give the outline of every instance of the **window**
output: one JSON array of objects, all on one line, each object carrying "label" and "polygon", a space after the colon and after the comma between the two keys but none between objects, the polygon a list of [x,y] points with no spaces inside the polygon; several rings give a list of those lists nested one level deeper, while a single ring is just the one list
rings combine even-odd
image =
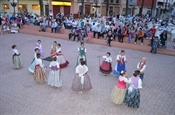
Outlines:
[{"label": "window", "polygon": [[113,0],[110,0],[110,3],[113,3]]},{"label": "window", "polygon": [[18,10],[27,10],[27,4],[18,4]]},{"label": "window", "polygon": [[104,0],[104,2],[107,2],[107,0]]},{"label": "window", "polygon": [[40,5],[34,4],[32,6],[32,10],[40,10]]},{"label": "window", "polygon": [[7,4],[3,4],[3,10],[8,10],[9,9],[9,5]]},{"label": "window", "polygon": [[119,0],[116,0],[116,3],[119,3]]}]

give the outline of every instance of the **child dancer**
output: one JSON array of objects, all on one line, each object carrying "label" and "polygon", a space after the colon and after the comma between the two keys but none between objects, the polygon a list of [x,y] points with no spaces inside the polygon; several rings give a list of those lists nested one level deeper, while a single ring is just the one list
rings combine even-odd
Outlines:
[{"label": "child dancer", "polygon": [[13,62],[13,67],[14,69],[18,69],[22,68],[22,61],[20,57],[20,53],[18,52],[17,47],[18,46],[14,45],[12,46],[13,54],[12,58]]},{"label": "child dancer", "polygon": [[50,51],[51,58],[53,55],[54,57],[58,48],[57,43],[58,42],[54,41],[52,46],[51,47],[51,53]]},{"label": "child dancer", "polygon": [[119,75],[123,69],[124,71],[125,69],[125,64],[126,60],[125,51],[123,50],[121,50],[119,56],[118,54],[116,60],[117,62],[115,68],[113,72],[113,73],[115,76],[119,76]]},{"label": "child dancer", "polygon": [[44,68],[45,70],[45,68],[42,62],[41,56],[39,52],[37,55],[37,56],[35,68],[34,75],[34,81],[35,79],[38,83],[42,83],[46,82],[46,76]]},{"label": "child dancer", "polygon": [[111,62],[112,64],[112,58],[109,56],[111,55],[110,52],[107,52],[106,56],[99,56],[97,57],[102,57],[104,59],[100,67],[100,72],[101,72],[106,75],[106,74],[110,74],[112,71],[112,67]]},{"label": "child dancer", "polygon": [[140,75],[140,71],[138,70],[136,70],[133,74],[133,76],[129,79],[130,85],[127,90],[126,93],[125,97],[124,102],[128,107],[139,108],[140,104],[140,90],[142,87],[142,82],[139,76]]},{"label": "child dancer", "polygon": [[66,61],[61,51],[61,44],[58,43],[57,47],[58,45],[58,50],[57,48],[56,54],[57,60],[60,65],[60,67],[61,69],[67,67],[69,63],[67,60]]},{"label": "child dancer", "polygon": [[60,79],[60,69],[58,61],[57,63],[57,58],[55,57],[53,57],[53,61],[51,62],[49,66],[51,69],[50,74],[48,80],[48,85],[53,86],[51,87],[56,87],[60,88],[62,85],[62,81]]},{"label": "child dancer", "polygon": [[127,76],[127,72],[124,70],[125,71],[121,71],[119,78],[117,82],[112,91],[111,97],[111,101],[115,103],[116,104],[122,104],[123,103],[126,91],[126,84],[129,83],[129,79],[125,76]]},{"label": "child dancer", "polygon": [[89,75],[87,74],[88,70],[88,68],[85,64],[84,59],[81,58],[79,61],[80,61],[80,63],[76,68],[75,74],[72,85],[71,89],[74,91],[79,91],[79,93],[82,93],[84,91],[89,91],[93,88],[92,87]]},{"label": "child dancer", "polygon": [[140,69],[140,78],[143,82],[144,75],[144,72],[146,68],[146,59],[147,61],[146,57],[143,57],[141,61],[138,63],[137,68],[139,71]]},{"label": "child dancer", "polygon": [[34,58],[30,66],[29,67],[29,72],[34,73],[35,66],[36,64],[37,54],[39,53],[39,49],[37,48],[35,49]]},{"label": "child dancer", "polygon": [[106,40],[108,45],[111,46],[111,44],[110,44],[113,39],[112,36],[112,31],[109,31],[107,35]]},{"label": "child dancer", "polygon": [[43,59],[44,55],[44,54],[41,43],[41,40],[38,40],[36,45],[35,48],[38,48],[40,51],[41,56]]},{"label": "child dancer", "polygon": [[79,54],[77,59],[77,63],[76,66],[80,65],[79,64],[79,60],[82,58],[85,63],[86,66],[87,64],[86,53],[86,49],[83,42],[81,42],[80,45],[81,45],[78,49]]}]

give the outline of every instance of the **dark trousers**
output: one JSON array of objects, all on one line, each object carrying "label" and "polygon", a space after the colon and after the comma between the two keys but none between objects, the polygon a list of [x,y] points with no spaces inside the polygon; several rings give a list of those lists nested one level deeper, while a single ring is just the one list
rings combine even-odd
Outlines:
[{"label": "dark trousers", "polygon": [[140,37],[136,36],[135,41],[136,42],[138,41],[136,40],[141,40],[141,43],[143,43],[143,41],[144,37]]},{"label": "dark trousers", "polygon": [[51,28],[51,32],[53,33],[53,29],[54,30],[56,34],[57,28]]},{"label": "dark trousers", "polygon": [[118,42],[121,42],[122,44],[124,36],[122,35],[118,35]]},{"label": "dark trousers", "polygon": [[73,33],[69,33],[68,37],[69,35],[69,41],[71,38],[72,37],[75,35]]},{"label": "dark trousers", "polygon": [[112,38],[108,38],[107,40],[107,44],[110,46],[112,45],[110,44],[112,40],[110,39]]},{"label": "dark trousers", "polygon": [[73,39],[75,42],[75,40],[77,36],[77,40],[78,42],[80,38],[79,34],[76,34],[76,36],[75,34]]},{"label": "dark trousers", "polygon": [[105,38],[104,37],[104,32],[102,33],[100,33],[99,37]]},{"label": "dark trousers", "polygon": [[95,32],[94,30],[93,36],[95,39],[96,35],[97,33],[98,35],[98,40],[100,37],[100,32]]}]

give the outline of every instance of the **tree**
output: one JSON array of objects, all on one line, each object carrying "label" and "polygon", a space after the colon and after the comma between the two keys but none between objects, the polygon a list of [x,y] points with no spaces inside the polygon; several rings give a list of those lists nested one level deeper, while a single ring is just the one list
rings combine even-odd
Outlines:
[{"label": "tree", "polygon": [[44,15],[43,4],[43,0],[39,0],[40,10],[40,15]]},{"label": "tree", "polygon": [[125,16],[128,16],[128,0],[126,0],[126,7]]},{"label": "tree", "polygon": [[84,0],[81,0],[81,5],[82,3],[80,14],[81,12],[81,16],[83,16],[84,12]]}]

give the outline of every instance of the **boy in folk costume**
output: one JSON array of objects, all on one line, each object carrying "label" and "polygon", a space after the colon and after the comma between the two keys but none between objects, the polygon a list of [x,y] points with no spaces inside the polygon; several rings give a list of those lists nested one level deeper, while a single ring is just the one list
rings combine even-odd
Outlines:
[{"label": "boy in folk costume", "polygon": [[120,76],[118,75],[122,72],[120,71],[126,70],[125,66],[126,60],[125,51],[123,50],[121,50],[119,56],[118,54],[116,60],[117,62],[115,68],[113,72],[113,74],[116,76]]},{"label": "boy in folk costume", "polygon": [[13,54],[12,58],[13,62],[13,67],[14,69],[18,69],[22,68],[22,61],[20,57],[20,53],[18,52],[17,47],[18,46],[14,45],[12,46]]},{"label": "boy in folk costume", "polygon": [[147,60],[144,56],[141,61],[138,63],[137,68],[139,71],[140,69],[140,78],[143,82],[144,75],[144,72],[146,68],[146,60]]},{"label": "boy in folk costume", "polygon": [[111,46],[111,41],[113,40],[112,35],[113,37],[112,32],[113,31],[109,31],[107,35],[106,40],[108,45]]}]

